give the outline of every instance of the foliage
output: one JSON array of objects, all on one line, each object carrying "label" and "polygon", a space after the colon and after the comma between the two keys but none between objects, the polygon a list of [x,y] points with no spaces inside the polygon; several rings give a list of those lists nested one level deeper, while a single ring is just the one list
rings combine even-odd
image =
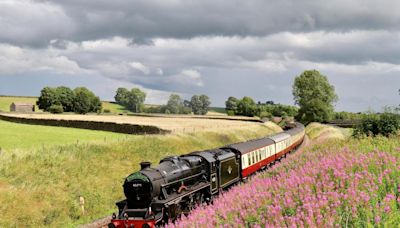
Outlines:
[{"label": "foliage", "polygon": [[296,77],[293,86],[293,94],[295,103],[299,105],[300,107],[297,118],[304,123],[315,122],[324,122],[329,121],[332,117],[334,109],[332,104],[337,101],[338,97],[335,93],[334,86],[330,85],[327,77],[321,74],[316,70],[309,70],[302,73],[302,74]]},{"label": "foliage", "polygon": [[109,109],[103,109],[103,113],[111,113],[111,110]]},{"label": "foliage", "polygon": [[74,96],[73,107],[74,105],[73,112],[81,114],[85,114],[89,112],[97,112],[101,110],[102,105],[100,101],[99,97],[95,96],[95,94],[86,88],[84,87],[78,87],[74,89]]},{"label": "foliage", "polygon": [[74,92],[69,88],[64,86],[60,86],[60,87],[55,88],[57,96],[57,100],[58,100],[62,107],[65,112],[72,112],[74,109],[73,103],[74,101]]},{"label": "foliage", "polygon": [[296,116],[298,112],[298,108],[294,106],[279,104],[259,104],[258,107],[258,113],[257,115],[261,117],[261,114],[264,112],[270,113],[273,116],[277,116],[285,118],[286,117],[294,117]]},{"label": "foliage", "polygon": [[355,137],[359,137],[365,135],[377,136],[378,135],[388,136],[396,133],[400,128],[400,115],[390,112],[386,112],[382,114],[375,114],[371,113],[364,115],[360,123],[356,126],[353,134]]},{"label": "foliage", "polygon": [[59,114],[64,112],[63,106],[61,105],[53,104],[51,107],[50,105],[49,112],[55,114]]},{"label": "foliage", "polygon": [[184,102],[178,94],[171,94],[168,101],[166,106],[165,107],[161,107],[160,110],[161,111],[166,110],[163,112],[170,114],[187,114],[191,113],[192,109],[191,111],[190,107],[186,107]]},{"label": "foliage", "polygon": [[132,88],[131,91],[130,91],[125,88],[118,88],[116,92],[115,99],[118,104],[125,106],[125,107],[133,112],[138,113],[143,111],[145,107],[144,102],[146,97],[146,93],[137,88]]},{"label": "foliage", "polygon": [[[179,135],[157,136],[140,136],[124,135],[106,132],[64,128],[36,126],[10,123],[4,122],[8,127],[1,126],[0,137],[1,145],[5,145],[3,141],[13,140],[15,135],[21,138],[7,144],[10,149],[25,143],[26,150],[5,150],[0,157],[1,194],[0,201],[2,216],[0,216],[0,227],[23,227],[27,224],[32,227],[75,227],[109,215],[117,210],[115,202],[123,198],[123,178],[135,171],[139,170],[139,163],[144,160],[157,164],[161,158],[172,155],[177,155],[193,151],[219,147],[228,144],[260,137],[273,133],[265,127],[260,126],[239,130],[227,130],[223,132],[211,132]],[[81,215],[79,205],[79,196],[84,196],[86,215]],[[68,145],[61,146],[48,146],[47,143],[53,144],[65,141]]]},{"label": "foliage", "polygon": [[335,112],[334,115],[333,119],[336,120],[359,120],[365,117],[367,114],[363,113],[355,113],[343,111],[339,112]]},{"label": "foliage", "polygon": [[246,183],[233,188],[216,199],[212,205],[199,207],[176,223],[167,225],[169,228],[182,227],[295,227],[396,227],[400,222],[400,169],[400,157],[398,150],[400,143],[399,138],[383,139],[378,138],[359,141],[354,139],[338,141],[330,141],[322,145],[316,145],[302,152],[291,155],[281,163],[254,177]]},{"label": "foliage", "polygon": [[225,101],[226,110],[229,111],[231,112],[229,113],[237,113],[238,106],[239,100],[236,98],[231,96],[231,98],[230,96],[226,102]]},{"label": "foliage", "polygon": [[56,88],[46,87],[44,87],[41,91],[37,103],[39,109],[43,109],[45,111],[49,111],[49,108],[54,104],[61,105],[61,103],[59,97],[58,97]]},{"label": "foliage", "polygon": [[114,97],[115,101],[119,104],[126,106],[128,104],[129,96],[130,92],[125,88],[118,88],[116,92],[116,95]]},{"label": "foliage", "polygon": [[207,114],[209,107],[211,103],[208,96],[204,95],[193,95],[190,102],[190,106],[194,114],[199,115],[203,115]]},{"label": "foliage", "polygon": [[226,108],[228,115],[234,115],[255,116],[259,116],[260,118],[267,117],[269,118],[273,116],[286,117],[292,117],[296,116],[298,112],[298,108],[294,106],[280,104],[276,104],[272,101],[268,101],[265,103],[258,102],[257,105],[252,98],[245,96],[240,100],[234,97],[229,97],[227,101],[225,102]]},{"label": "foliage", "polygon": [[53,88],[49,87],[44,87],[41,91],[41,93],[38,99],[37,104],[39,108],[45,111],[50,111],[50,107],[54,105],[58,105],[62,106],[63,111],[68,112],[75,111],[73,112],[84,114],[88,112],[96,112],[101,110],[101,103],[99,97],[96,97],[93,92],[84,87],[78,87],[73,91],[67,87],[62,86]]},{"label": "foliage", "polygon": [[249,116],[255,116],[257,113],[257,108],[256,104],[252,98],[246,96],[239,100],[237,107],[237,113],[238,115]]}]

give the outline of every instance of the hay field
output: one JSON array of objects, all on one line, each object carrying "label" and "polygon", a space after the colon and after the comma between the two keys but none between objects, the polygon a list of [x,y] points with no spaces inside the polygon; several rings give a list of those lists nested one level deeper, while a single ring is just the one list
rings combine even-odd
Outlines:
[{"label": "hay field", "polygon": [[131,116],[109,115],[85,115],[63,114],[56,114],[58,115],[44,113],[38,114],[21,114],[9,113],[3,115],[22,118],[41,119],[56,119],[73,120],[96,121],[109,122],[133,124],[152,126],[156,126],[162,129],[171,131],[173,133],[184,133],[206,131],[223,131],[229,129],[239,129],[248,128],[265,125],[270,127],[275,126],[268,123],[262,123],[245,121],[218,119],[194,118],[190,118],[190,116],[176,116],[172,118],[171,117],[157,116]]}]

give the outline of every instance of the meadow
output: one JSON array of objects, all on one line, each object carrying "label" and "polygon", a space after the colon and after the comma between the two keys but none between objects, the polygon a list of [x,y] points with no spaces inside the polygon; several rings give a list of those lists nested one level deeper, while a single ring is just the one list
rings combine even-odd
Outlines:
[{"label": "meadow", "polygon": [[[51,127],[29,126],[24,126],[20,124],[0,122],[1,127],[5,126],[1,139],[8,134],[12,135],[5,140],[7,147],[13,147],[17,144],[7,142],[12,140],[16,133],[26,134],[21,140],[27,142],[26,147],[7,149],[0,153],[0,227],[41,227],[45,226],[56,227],[75,227],[79,224],[83,224],[108,215],[116,211],[115,202],[123,198],[123,191],[122,186],[124,178],[129,174],[139,169],[139,163],[145,159],[156,165],[160,158],[170,155],[177,155],[197,150],[213,148],[235,142],[243,141],[264,136],[276,132],[278,128],[272,125],[254,125],[244,128],[221,131],[204,131],[193,133],[177,134],[161,136],[156,135],[120,137],[115,133],[115,138],[104,141],[102,135],[93,135],[94,140],[83,140],[84,135],[89,133],[75,133],[81,130],[57,128],[53,130],[44,130]],[[36,142],[46,135],[53,141],[64,145],[44,146],[35,146]],[[80,213],[79,196],[85,197],[85,214]],[[62,140],[70,136],[62,135],[68,130],[76,131],[71,138],[71,143]],[[75,142],[75,136],[79,138],[79,142]],[[29,145],[29,141],[34,143]]]},{"label": "meadow", "polygon": [[22,103],[26,103],[35,104],[35,111],[37,111],[39,110],[37,106],[36,105],[37,97],[32,97],[14,96],[0,96],[0,111],[7,112],[11,111],[10,110],[10,106],[12,102]]},{"label": "meadow", "polygon": [[[38,99],[37,97],[33,97],[15,96],[0,96],[0,111],[7,112],[11,111],[10,110],[10,106],[12,102],[22,103],[26,103],[35,104],[35,112],[41,112],[36,104],[36,103]],[[103,110],[106,109],[110,110],[111,113],[117,113],[115,114],[122,113],[132,113],[124,107],[118,104],[107,101],[102,101],[102,104]]]},{"label": "meadow", "polygon": [[102,131],[98,131],[61,127],[57,127],[22,124],[18,124],[0,120],[0,150],[5,151],[16,149],[22,150],[29,149],[46,147],[67,144],[76,144],[90,142],[105,142],[103,143],[112,142],[118,140],[128,139],[131,135]]},{"label": "meadow", "polygon": [[175,224],[171,224],[167,227],[324,227],[397,227],[400,223],[400,136],[356,139],[346,138],[347,130],[333,129],[316,123],[307,127],[307,133],[311,132],[315,142],[301,151],[293,154],[267,171],[256,176],[246,183],[233,188],[215,200],[213,205],[207,207],[201,206],[194,210],[191,214]]}]

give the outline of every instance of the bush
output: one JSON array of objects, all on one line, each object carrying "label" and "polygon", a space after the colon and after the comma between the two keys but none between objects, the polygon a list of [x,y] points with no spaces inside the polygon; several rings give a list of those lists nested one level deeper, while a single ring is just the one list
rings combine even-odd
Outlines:
[{"label": "bush", "polygon": [[272,116],[272,114],[266,111],[262,111],[259,115],[260,118],[271,118]]},{"label": "bush", "polygon": [[104,108],[103,113],[111,113],[110,109],[105,109]]},{"label": "bush", "polygon": [[356,127],[354,131],[353,136],[358,137],[365,135],[371,136],[375,136],[380,135],[387,136],[398,133],[397,132],[400,128],[400,116],[397,114],[385,112],[385,113],[379,115],[377,114],[371,114],[365,115],[361,121]]},{"label": "bush", "polygon": [[55,114],[59,114],[64,112],[63,106],[61,105],[51,105],[49,109],[49,112]]},{"label": "bush", "polygon": [[235,114],[236,113],[232,110],[227,110],[226,112],[228,116],[234,116]]}]

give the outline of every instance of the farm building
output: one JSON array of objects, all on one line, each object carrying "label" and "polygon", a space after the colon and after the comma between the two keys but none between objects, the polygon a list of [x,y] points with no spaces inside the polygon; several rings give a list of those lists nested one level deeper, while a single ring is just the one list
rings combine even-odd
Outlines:
[{"label": "farm building", "polygon": [[25,113],[30,112],[34,112],[35,110],[35,105],[28,103],[19,103],[13,102],[10,106],[10,112],[23,112]]}]

